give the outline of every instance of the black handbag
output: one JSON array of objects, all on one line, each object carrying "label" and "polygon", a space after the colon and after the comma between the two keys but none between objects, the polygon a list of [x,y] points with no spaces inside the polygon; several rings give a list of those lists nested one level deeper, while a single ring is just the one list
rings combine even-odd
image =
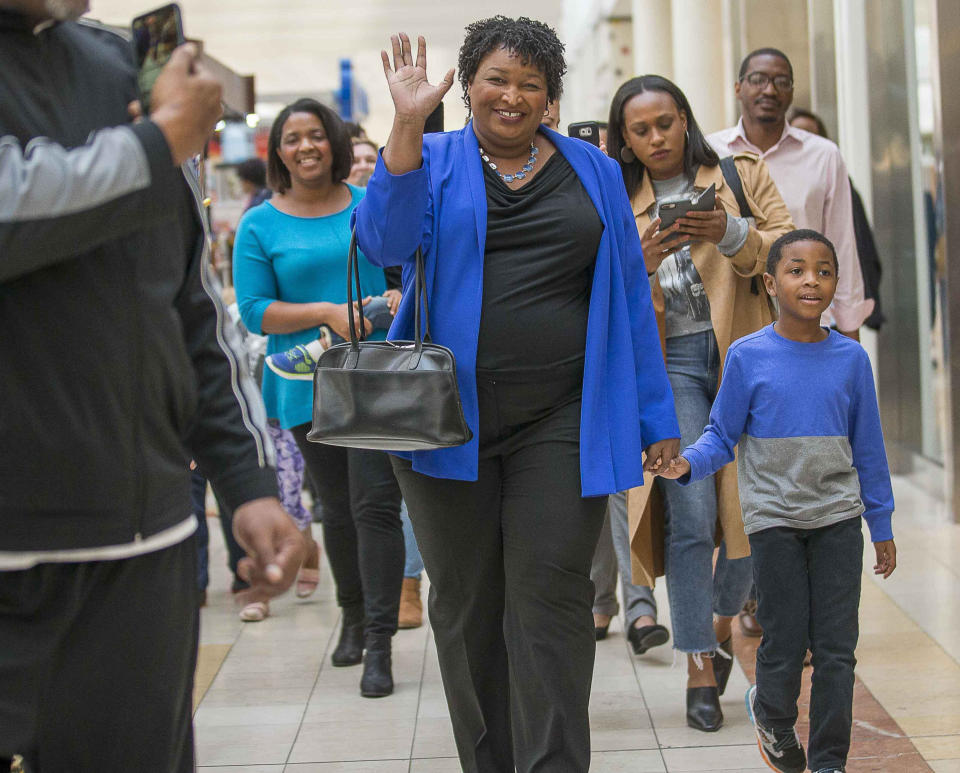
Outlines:
[{"label": "black handbag", "polygon": [[[307,440],[331,445],[391,451],[428,450],[462,445],[470,441],[473,435],[464,418],[457,380],[455,357],[449,349],[431,342],[422,253],[419,247],[416,254],[415,301],[415,333],[413,341],[364,341],[357,331],[353,315],[349,315],[350,341],[333,346],[320,355],[314,377],[313,420]],[[356,235],[354,231],[349,248],[347,283],[348,304],[354,305],[354,284],[357,298],[362,299]],[[359,316],[361,332],[364,325],[361,305]]]}]

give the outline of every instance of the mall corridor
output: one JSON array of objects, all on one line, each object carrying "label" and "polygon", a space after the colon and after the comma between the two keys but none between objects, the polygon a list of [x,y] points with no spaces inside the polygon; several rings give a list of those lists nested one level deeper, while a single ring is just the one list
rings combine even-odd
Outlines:
[{"label": "mall corridor", "polygon": [[[202,773],[452,773],[460,770],[443,694],[433,639],[427,627],[399,632],[394,641],[395,695],[378,701],[362,699],[357,692],[358,668],[332,668],[328,659],[339,624],[329,573],[324,574],[318,594],[302,603],[289,594],[271,605],[271,616],[259,624],[241,623],[233,606],[219,529],[211,528],[211,586],[203,616],[196,693],[197,764]],[[943,505],[902,479],[895,479],[899,565],[896,575],[884,584],[864,573],[854,735],[848,773],[960,773],[960,592],[960,526],[947,522]],[[607,640],[598,643],[591,704],[593,772],[765,771],[743,703],[757,640],[737,639],[738,662],[722,702],[727,725],[710,735],[687,728],[681,699],[686,669],[674,665],[672,649],[662,646],[639,658],[631,656],[618,619]],[[665,602],[663,587],[656,594]],[[805,725],[798,728],[805,741]]]}]

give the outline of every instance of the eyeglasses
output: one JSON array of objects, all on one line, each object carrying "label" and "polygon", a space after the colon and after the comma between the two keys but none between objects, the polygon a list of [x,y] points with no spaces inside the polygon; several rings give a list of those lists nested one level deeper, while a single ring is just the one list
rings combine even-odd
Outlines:
[{"label": "eyeglasses", "polygon": [[793,85],[793,81],[790,77],[782,75],[771,77],[765,73],[761,72],[751,72],[745,76],[742,80],[746,80],[749,85],[756,88],[765,88],[772,81],[773,84],[777,91],[786,91],[792,89]]}]

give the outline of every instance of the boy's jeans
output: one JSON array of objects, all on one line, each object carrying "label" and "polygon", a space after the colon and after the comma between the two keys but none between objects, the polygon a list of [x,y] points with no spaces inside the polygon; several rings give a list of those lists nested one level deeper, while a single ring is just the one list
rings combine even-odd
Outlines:
[{"label": "boy's jeans", "polygon": [[813,666],[808,757],[810,770],[845,767],[851,736],[855,660],[854,652],[857,644],[863,541],[860,516],[818,529],[771,528],[749,535],[758,599],[758,619],[764,631],[756,662],[756,720],[765,727],[784,730],[794,727],[798,717],[797,702],[800,693],[803,662],[807,647],[813,652]]}]

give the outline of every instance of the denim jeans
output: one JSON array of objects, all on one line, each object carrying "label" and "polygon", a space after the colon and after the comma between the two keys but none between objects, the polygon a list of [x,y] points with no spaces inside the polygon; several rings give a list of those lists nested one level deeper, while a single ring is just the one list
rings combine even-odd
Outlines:
[{"label": "denim jeans", "polygon": [[616,596],[616,581],[619,574],[624,605],[625,629],[629,629],[638,618],[646,615],[657,619],[657,608],[651,587],[632,584],[632,565],[626,497],[625,491],[609,496],[606,515],[591,569],[591,578],[595,586],[593,613],[615,616],[620,609]]},{"label": "denim jeans", "polygon": [[[717,512],[716,480],[712,477],[684,486],[659,477],[656,484],[661,486],[665,505],[665,568],[675,648],[686,653],[713,653],[718,647],[711,616],[734,616],[742,607],[752,583],[752,569],[749,559],[719,561],[715,573],[713,567]],[[666,367],[673,391],[681,435],[681,447],[686,447],[698,439],[709,420],[709,414],[718,389],[720,364],[718,347],[714,333],[710,331],[670,338],[666,342]],[[722,544],[720,556],[726,555]]]},{"label": "denim jeans", "polygon": [[851,737],[856,643],[858,639],[858,611],[860,598],[863,542],[861,518],[857,517],[818,529],[771,528],[750,535],[758,600],[758,619],[764,631],[756,662],[756,721],[769,728],[787,730],[794,726],[798,717],[797,701],[800,694],[804,658],[808,646],[813,654],[813,672],[810,702],[809,769],[842,768],[846,763]]},{"label": "denim jeans", "polygon": [[424,569],[423,561],[418,548],[405,502],[401,501],[401,507],[400,514],[403,530],[405,553],[404,577],[419,579]]}]

